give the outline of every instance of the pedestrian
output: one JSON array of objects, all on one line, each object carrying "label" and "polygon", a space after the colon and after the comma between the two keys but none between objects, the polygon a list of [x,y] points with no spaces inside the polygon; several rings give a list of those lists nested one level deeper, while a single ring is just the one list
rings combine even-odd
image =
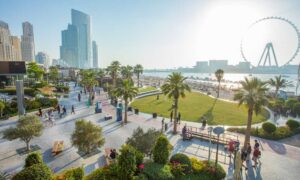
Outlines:
[{"label": "pedestrian", "polygon": [[183,140],[186,140],[187,138],[187,129],[186,125],[182,128],[182,132]]},{"label": "pedestrian", "polygon": [[84,90],[85,95],[87,92],[85,87]]},{"label": "pedestrian", "polygon": [[255,148],[253,152],[253,156],[252,159],[254,162],[253,168],[254,167],[255,169],[258,163],[257,162],[259,158],[259,157],[261,154],[260,150],[257,148]]},{"label": "pedestrian", "polygon": [[255,140],[254,149],[259,149],[259,144],[257,140]]},{"label": "pedestrian", "polygon": [[179,111],[178,116],[178,120],[177,121],[179,125],[180,123],[181,117],[181,113]]},{"label": "pedestrian", "polygon": [[172,122],[173,116],[173,111],[171,111],[170,116],[170,122]]},{"label": "pedestrian", "polygon": [[202,120],[202,128],[205,129],[207,122],[205,118]]},{"label": "pedestrian", "polygon": [[[164,132],[164,127],[165,121],[164,123],[165,119],[163,117],[162,119],[162,132]],[[161,116],[162,116],[162,115],[161,114]]]},{"label": "pedestrian", "polygon": [[71,109],[73,110],[71,110],[71,114],[75,114],[75,109],[73,104]]},{"label": "pedestrian", "polygon": [[42,114],[42,109],[40,107],[38,111],[39,111],[39,116],[42,117],[43,113]]},{"label": "pedestrian", "polygon": [[248,169],[247,166],[244,165],[245,160],[246,162],[247,156],[247,148],[245,147],[243,147],[241,154],[242,165],[245,169],[246,171]]},{"label": "pedestrian", "polygon": [[61,109],[59,103],[56,108],[58,113],[59,115],[61,111]]},{"label": "pedestrian", "polygon": [[63,108],[63,115],[66,115],[67,114],[65,105]]},{"label": "pedestrian", "polygon": [[82,90],[80,90],[80,94],[82,94]]},{"label": "pedestrian", "polygon": [[81,95],[82,94],[78,93],[78,99],[79,103],[81,100]]}]

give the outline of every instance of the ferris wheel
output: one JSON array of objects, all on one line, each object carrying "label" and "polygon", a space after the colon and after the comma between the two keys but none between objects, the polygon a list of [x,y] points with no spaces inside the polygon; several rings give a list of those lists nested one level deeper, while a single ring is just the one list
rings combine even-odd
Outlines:
[{"label": "ferris wheel", "polygon": [[[250,63],[252,67],[261,66],[277,66],[275,67],[283,66],[288,64],[294,60],[298,54],[300,49],[300,33],[297,27],[294,23],[289,20],[285,18],[272,16],[260,19],[251,24],[244,35],[241,41],[240,49],[243,60]],[[247,48],[250,49],[247,43],[252,45],[254,50],[247,52]],[[269,35],[271,36],[265,40],[261,40]],[[289,52],[279,52],[283,50],[289,50]],[[255,31],[253,32],[251,37],[251,31]],[[287,49],[286,46],[291,46]],[[265,30],[269,28],[269,31]],[[277,35],[275,31],[278,31]],[[281,31],[280,29],[285,29]]]}]

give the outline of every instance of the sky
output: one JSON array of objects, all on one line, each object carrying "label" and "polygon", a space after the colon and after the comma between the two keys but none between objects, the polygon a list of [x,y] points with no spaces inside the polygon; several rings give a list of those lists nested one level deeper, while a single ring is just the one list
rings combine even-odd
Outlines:
[{"label": "sky", "polygon": [[[205,61],[215,59],[226,59],[231,64],[236,64],[242,60],[240,49],[242,38],[243,40],[243,49],[246,56],[253,64],[257,63],[266,42],[273,42],[280,66],[286,62],[297,48],[297,34],[287,23],[276,21],[266,21],[250,27],[252,23],[264,17],[277,16],[287,18],[300,28],[300,0],[294,0],[87,0],[0,0],[0,20],[7,22],[12,35],[22,35],[22,22],[27,21],[33,24],[34,30],[36,53],[40,51],[46,52],[53,59],[59,58],[59,47],[61,43],[61,31],[67,28],[68,23],[71,23],[71,8],[78,10],[91,15],[92,40],[96,41],[99,47],[99,57],[100,67],[106,67],[112,60],[117,60],[124,64],[134,65],[138,63],[147,68],[161,68],[190,67],[195,65],[196,61]],[[291,64],[298,64],[300,60],[299,54]]]}]

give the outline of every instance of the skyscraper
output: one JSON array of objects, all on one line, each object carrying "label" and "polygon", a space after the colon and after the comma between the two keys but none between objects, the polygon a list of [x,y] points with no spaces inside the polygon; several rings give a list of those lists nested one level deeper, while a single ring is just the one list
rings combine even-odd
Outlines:
[{"label": "skyscraper", "polygon": [[11,43],[9,27],[8,24],[2,21],[0,21],[0,61],[11,61],[12,59],[12,47]]},{"label": "skyscraper", "polygon": [[22,61],[21,47],[21,43],[19,38],[16,36],[11,36],[12,52],[12,59],[15,61]]},{"label": "skyscraper", "polygon": [[98,44],[97,46],[96,41],[92,41],[93,56],[93,68],[98,68],[99,64],[98,63]]},{"label": "skyscraper", "polygon": [[20,39],[16,36],[11,36],[8,24],[2,21],[0,21],[0,61],[20,61],[22,60],[20,43]]},{"label": "skyscraper", "polygon": [[91,49],[90,16],[84,13],[77,10],[72,9],[71,12],[72,20],[72,24],[69,24],[67,29],[62,31],[62,44],[60,48],[60,58],[64,60],[66,62],[72,67],[83,68],[90,68],[91,66]]},{"label": "skyscraper", "polygon": [[34,41],[33,26],[29,22],[26,22],[22,23],[23,30],[23,34],[21,40],[22,57],[23,61],[33,61],[35,56],[35,48]]},{"label": "skyscraper", "polygon": [[35,57],[36,62],[39,64],[45,65],[43,66],[46,68],[48,68],[50,65],[50,59],[48,55],[46,53],[42,52],[38,52],[38,53]]}]

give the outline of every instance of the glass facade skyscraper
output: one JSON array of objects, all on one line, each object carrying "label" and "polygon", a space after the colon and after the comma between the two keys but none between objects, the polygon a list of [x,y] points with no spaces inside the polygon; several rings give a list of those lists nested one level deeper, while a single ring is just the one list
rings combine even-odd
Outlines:
[{"label": "glass facade skyscraper", "polygon": [[91,55],[92,57],[91,50],[91,43],[90,20],[90,16],[84,13],[77,10],[72,9],[71,12],[72,20],[72,24],[68,24],[68,29],[62,31],[62,44],[60,48],[60,58],[62,59],[69,64],[70,67],[85,68],[90,68],[91,66]]},{"label": "glass facade skyscraper", "polygon": [[98,59],[98,44],[97,46],[96,41],[92,41],[92,45],[93,57],[93,68],[98,68],[99,64]]}]

